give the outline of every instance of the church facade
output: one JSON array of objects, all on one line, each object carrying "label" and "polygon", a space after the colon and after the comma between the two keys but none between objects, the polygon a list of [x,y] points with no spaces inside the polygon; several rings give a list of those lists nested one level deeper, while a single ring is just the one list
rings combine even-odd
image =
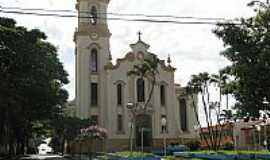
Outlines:
[{"label": "church facade", "polygon": [[[112,56],[110,50],[110,38],[111,34],[108,28],[106,18],[107,8],[109,4],[109,0],[77,0],[76,8],[79,13],[78,25],[74,37],[76,48],[75,54],[76,60],[76,96],[74,104],[74,116],[84,119],[90,119],[100,126],[108,129],[108,138],[104,144],[106,149],[113,151],[127,149],[132,144],[136,147],[144,146],[147,147],[155,147],[162,146],[165,135],[168,143],[183,143],[184,140],[189,139],[196,138],[196,134],[194,128],[196,121],[193,104],[190,96],[186,93],[185,88],[175,83],[174,78],[175,68],[170,65],[171,61],[169,56],[167,62],[160,60],[158,62],[156,80],[152,96],[145,110],[143,105],[151,89],[151,83],[148,79],[133,75],[126,74],[133,69],[135,65],[142,64],[145,58],[151,56],[157,56],[149,51],[150,46],[143,41],[140,34],[137,42],[130,45],[130,51],[122,58],[117,59],[115,64],[112,63]],[[163,121],[165,118],[166,132],[163,132]],[[133,115],[132,108],[137,107],[136,113]],[[197,106],[197,101],[195,98],[195,103]],[[144,142],[140,141],[144,138]]]}]

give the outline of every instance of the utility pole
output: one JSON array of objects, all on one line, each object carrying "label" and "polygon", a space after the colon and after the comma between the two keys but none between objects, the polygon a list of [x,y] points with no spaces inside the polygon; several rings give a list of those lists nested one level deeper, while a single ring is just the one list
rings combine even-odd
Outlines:
[{"label": "utility pole", "polygon": [[141,152],[143,152],[144,148],[143,150],[144,137],[143,138],[144,134],[144,128],[141,128]]}]

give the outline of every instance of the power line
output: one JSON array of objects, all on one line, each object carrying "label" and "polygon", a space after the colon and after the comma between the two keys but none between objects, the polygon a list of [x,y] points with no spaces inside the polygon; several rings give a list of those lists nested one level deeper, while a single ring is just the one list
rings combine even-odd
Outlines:
[{"label": "power line", "polygon": [[27,8],[13,7],[1,7],[0,5],[0,8],[10,10],[15,10],[30,11],[39,11],[54,12],[66,12],[77,13],[76,11],[72,10],[58,10],[60,9],[54,10],[49,9],[37,8]]},{"label": "power line", "polygon": [[138,14],[132,14],[116,13],[108,13],[108,14],[120,16],[142,16],[150,18],[166,18],[181,19],[190,19],[205,20],[221,20],[226,21],[224,20],[228,20],[230,19],[220,18],[215,18],[199,17],[185,16],[183,16],[179,17],[181,16],[167,15],[154,15]]},{"label": "power line", "polygon": [[73,18],[78,16],[74,15],[65,15],[53,13],[43,13],[29,12],[13,11],[9,11],[1,10],[0,8],[0,12],[5,13],[15,14],[26,15],[42,16],[51,17],[49,16],[53,17],[57,17],[68,18]]},{"label": "power line", "polygon": [[[149,19],[143,18],[136,18],[130,19],[126,18],[112,17],[107,18],[101,17],[97,17],[98,19],[109,20],[125,21],[134,22],[142,22],[157,23],[161,23],[180,24],[200,24],[215,25],[220,23],[221,24],[236,25],[240,25],[240,22],[239,24],[235,23],[229,23],[209,21],[184,21],[166,20]],[[88,18],[86,19],[93,18],[90,16],[80,16],[68,14],[47,13],[28,12],[14,11],[8,11],[1,9],[0,8],[0,12],[5,13],[13,14],[26,15],[42,16],[47,17],[51,17],[70,18]]]},{"label": "power line", "polygon": [[[134,16],[138,17],[138,16],[150,18],[165,18],[182,19],[188,19],[205,20],[211,20],[228,21],[234,21],[231,19],[222,18],[204,17],[188,16],[184,16],[166,15],[155,15],[139,14],[135,14],[119,13],[110,12],[106,13],[97,13],[101,15],[106,15],[123,16],[128,16],[132,17]],[[40,8],[29,8],[11,7],[0,7],[0,8],[5,9],[12,10],[16,9],[14,10],[31,11],[37,11],[54,12],[66,12],[73,13],[77,13],[79,12],[72,10],[58,10],[60,9],[55,10]],[[80,11],[79,13],[84,13],[91,14],[91,12],[87,11]]]}]

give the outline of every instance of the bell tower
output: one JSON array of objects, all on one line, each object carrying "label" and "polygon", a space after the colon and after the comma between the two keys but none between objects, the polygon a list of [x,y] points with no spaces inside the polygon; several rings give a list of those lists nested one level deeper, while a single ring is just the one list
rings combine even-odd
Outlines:
[{"label": "bell tower", "polygon": [[77,0],[76,8],[78,12],[78,26],[75,32],[74,39],[76,46],[75,54],[76,60],[76,116],[83,119],[90,118],[94,115],[97,120],[97,123],[102,122],[102,113],[104,112],[102,106],[104,106],[105,100],[102,99],[105,91],[104,87],[106,82],[106,73],[104,67],[110,60],[110,45],[109,43],[111,34],[109,31],[107,23],[107,11],[108,5],[110,0]]}]

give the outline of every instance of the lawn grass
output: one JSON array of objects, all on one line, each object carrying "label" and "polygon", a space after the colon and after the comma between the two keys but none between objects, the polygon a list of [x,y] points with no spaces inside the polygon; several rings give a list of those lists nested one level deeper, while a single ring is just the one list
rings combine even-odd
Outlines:
[{"label": "lawn grass", "polygon": [[197,153],[212,154],[216,154],[214,153],[219,154],[270,154],[270,152],[266,150],[262,150],[258,151],[254,150],[228,150],[212,151],[205,150],[201,151],[195,151],[190,153]]},{"label": "lawn grass", "polygon": [[[217,154],[234,155],[241,155],[246,154],[244,155],[255,154],[270,154],[270,152],[265,150],[258,151],[252,150],[224,150],[216,151],[200,150],[202,151],[198,151],[188,152],[190,153],[199,154],[197,153],[208,154]],[[127,158],[136,158],[141,157],[152,156],[154,155],[150,153],[140,152],[120,151],[122,152],[117,152],[112,154],[112,155]],[[183,159],[179,158],[172,156],[163,157],[165,158],[165,160],[181,160]],[[197,159],[193,158],[192,160],[200,160],[202,159]]]}]

